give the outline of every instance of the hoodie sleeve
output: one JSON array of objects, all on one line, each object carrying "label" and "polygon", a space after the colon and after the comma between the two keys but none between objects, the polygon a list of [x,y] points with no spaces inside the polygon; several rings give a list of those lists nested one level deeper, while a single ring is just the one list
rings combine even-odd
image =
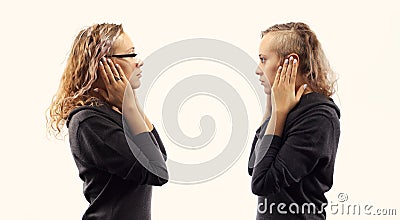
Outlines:
[{"label": "hoodie sleeve", "polygon": [[330,118],[324,115],[314,115],[301,120],[288,131],[285,141],[280,136],[272,135],[264,135],[260,141],[255,150],[256,160],[252,178],[252,192],[257,195],[262,196],[267,196],[274,193],[279,192],[281,188],[288,187],[295,182],[299,182],[304,177],[311,173],[318,163],[325,160],[329,160],[332,154],[330,147],[334,141],[334,127]]},{"label": "hoodie sleeve", "polygon": [[79,153],[85,162],[93,165],[100,169],[128,180],[133,180],[139,184],[158,185],[164,185],[168,180],[168,172],[157,142],[151,132],[145,132],[132,136],[126,135],[121,127],[108,119],[101,116],[96,115],[88,118],[80,122],[77,133],[80,152]]},{"label": "hoodie sleeve", "polygon": [[257,130],[254,138],[252,144],[249,158],[248,165],[248,173],[251,177],[252,176],[255,163],[255,155],[254,151],[257,145],[259,145],[259,141],[263,135],[267,126],[268,126],[270,119],[270,117],[268,117]]},{"label": "hoodie sleeve", "polygon": [[163,143],[154,125],[153,126],[153,130],[151,132],[155,138],[156,141],[158,145],[164,159],[165,162],[167,159],[167,154]]},{"label": "hoodie sleeve", "polygon": [[253,140],[248,163],[248,173],[251,177],[252,176],[254,167],[255,160],[255,156],[254,151],[255,147],[257,144],[259,140],[258,136],[256,135],[258,134],[260,129],[262,128],[260,127],[256,132],[256,134]]}]

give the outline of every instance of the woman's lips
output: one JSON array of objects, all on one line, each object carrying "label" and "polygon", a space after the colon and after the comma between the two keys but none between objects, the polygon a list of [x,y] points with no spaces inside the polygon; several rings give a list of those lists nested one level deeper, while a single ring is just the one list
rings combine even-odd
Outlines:
[{"label": "woman's lips", "polygon": [[140,72],[135,75],[139,77],[139,78],[142,77],[142,73],[141,75],[142,71],[140,69]]}]

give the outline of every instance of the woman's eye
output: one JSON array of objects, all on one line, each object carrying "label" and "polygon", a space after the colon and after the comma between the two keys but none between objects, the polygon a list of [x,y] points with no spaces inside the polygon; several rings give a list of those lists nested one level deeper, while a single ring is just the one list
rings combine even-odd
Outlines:
[{"label": "woman's eye", "polygon": [[261,57],[260,58],[260,62],[263,63],[264,63],[266,59]]}]

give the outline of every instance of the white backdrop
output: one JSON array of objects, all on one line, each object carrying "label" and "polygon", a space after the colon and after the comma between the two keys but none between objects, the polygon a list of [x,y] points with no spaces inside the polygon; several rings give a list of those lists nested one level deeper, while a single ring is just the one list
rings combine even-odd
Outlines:
[{"label": "white backdrop", "polygon": [[[201,37],[223,40],[241,48],[257,60],[260,31],[274,24],[292,21],[302,21],[308,24],[317,34],[334,69],[339,75],[339,92],[335,99],[342,112],[341,127],[342,131],[336,165],[333,189],[327,194],[329,201],[338,203],[337,195],[345,192],[348,196],[348,204],[372,205],[377,208],[397,208],[397,216],[367,216],[329,215],[329,219],[397,219],[400,214],[399,197],[399,133],[398,87],[400,80],[399,61],[400,41],[400,11],[395,1],[284,1],[238,1],[215,1],[207,0],[190,2],[173,0],[169,1],[82,1],[71,0],[62,2],[50,1],[9,1],[1,7],[1,91],[1,156],[0,219],[80,219],[87,205],[82,193],[82,184],[68,146],[64,142],[46,138],[44,112],[57,88],[65,63],[66,56],[78,31],[95,23],[109,22],[122,23],[136,45],[137,49],[144,58],[161,47],[179,40]],[[256,208],[256,197],[250,193],[250,178],[247,174],[247,161],[251,142],[247,147],[237,163],[223,175],[211,181],[197,185],[184,185],[168,184],[160,188],[154,187],[152,219],[254,219]],[[255,130],[262,114],[255,110],[251,122]],[[155,119],[156,126],[160,123]]]}]

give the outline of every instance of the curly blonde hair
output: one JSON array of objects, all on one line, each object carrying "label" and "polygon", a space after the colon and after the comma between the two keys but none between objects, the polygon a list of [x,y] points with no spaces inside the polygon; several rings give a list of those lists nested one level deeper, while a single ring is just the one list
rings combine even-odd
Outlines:
[{"label": "curly blonde hair", "polygon": [[67,61],[66,66],[61,78],[58,90],[53,97],[50,105],[46,112],[47,130],[50,135],[54,135],[57,139],[61,134],[67,118],[71,111],[80,106],[87,105],[100,105],[98,98],[91,96],[88,92],[98,77],[97,70],[101,58],[106,55],[113,52],[113,44],[117,37],[123,33],[122,25],[110,24],[105,23],[101,24],[96,24],[80,31],[74,41]]},{"label": "curly blonde hair", "polygon": [[308,25],[300,22],[292,22],[284,24],[277,24],[262,32],[261,37],[269,33],[273,34],[274,44],[274,50],[280,58],[281,63],[285,57],[291,53],[296,53],[299,57],[300,62],[299,65],[299,72],[306,75],[305,76],[308,86],[314,91],[329,97],[335,93],[336,77],[329,64],[321,45],[314,32],[310,29]]}]

